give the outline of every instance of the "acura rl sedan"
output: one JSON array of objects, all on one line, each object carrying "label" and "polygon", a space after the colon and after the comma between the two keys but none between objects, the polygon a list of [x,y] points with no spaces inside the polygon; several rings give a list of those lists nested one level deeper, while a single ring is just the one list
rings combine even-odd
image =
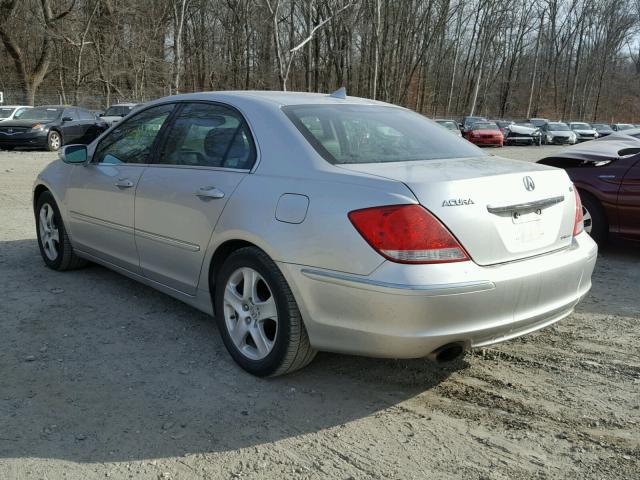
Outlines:
[{"label": "acura rl sedan", "polygon": [[382,357],[407,358],[428,357],[440,362],[456,358],[468,349],[497,343],[546,327],[570,314],[590,287],[598,247],[584,231],[580,197],[563,169],[493,157],[410,110],[379,102],[345,96],[343,92],[330,95],[271,92],[222,92],[181,95],[150,102],[88,145],[70,145],[36,178],[33,202],[40,251],[47,267],[64,271],[82,266],[87,260],[101,264],[214,315],[225,346],[239,365],[256,376],[280,375],[309,364],[318,350]]}]

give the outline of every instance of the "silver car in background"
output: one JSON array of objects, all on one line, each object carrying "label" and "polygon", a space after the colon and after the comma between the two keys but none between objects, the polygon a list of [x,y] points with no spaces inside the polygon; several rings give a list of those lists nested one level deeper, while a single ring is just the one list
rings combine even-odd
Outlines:
[{"label": "silver car in background", "polygon": [[569,127],[576,135],[578,142],[593,140],[599,137],[599,135],[595,128],[591,125],[587,123],[581,122],[570,122]]},{"label": "silver car in background", "polygon": [[564,170],[491,156],[410,110],[370,100],[334,95],[270,92],[216,92],[167,97],[145,105],[89,145],[70,145],[36,179],[33,202],[40,251],[47,266],[64,271],[93,261],[175,297],[215,317],[224,342],[232,357],[247,371],[260,376],[284,374],[308,364],[318,350],[383,357],[453,359],[468,349],[500,342],[543,328],[569,315],[589,289],[598,247],[583,230],[579,197]]},{"label": "silver car in background", "polygon": [[458,137],[462,137],[462,134],[456,121],[451,119],[435,119],[434,121],[438,124],[442,126],[453,133]]}]

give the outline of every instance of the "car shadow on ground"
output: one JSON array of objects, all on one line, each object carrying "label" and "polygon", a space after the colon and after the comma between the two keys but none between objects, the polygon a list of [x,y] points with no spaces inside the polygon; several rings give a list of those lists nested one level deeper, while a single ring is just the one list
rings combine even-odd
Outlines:
[{"label": "car shadow on ground", "polygon": [[443,367],[424,360],[399,361],[321,354],[304,370],[276,379],[259,379],[242,372],[229,357],[211,318],[173,299],[101,267],[95,266],[72,272],[57,273],[44,267],[34,239],[0,242],[0,321],[0,458],[32,457],[64,459],[81,462],[123,461],[238,449],[340,426],[384,410],[438,385],[452,373],[467,366],[463,359]]}]

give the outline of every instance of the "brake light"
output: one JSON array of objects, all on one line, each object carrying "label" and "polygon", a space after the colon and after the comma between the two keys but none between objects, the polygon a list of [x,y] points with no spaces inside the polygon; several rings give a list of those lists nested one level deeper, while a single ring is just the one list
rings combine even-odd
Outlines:
[{"label": "brake light", "polygon": [[421,205],[396,205],[376,207],[353,211],[348,214],[350,221],[367,242],[379,253],[384,257],[397,263],[419,264],[442,263],[466,261],[470,259],[463,248],[443,224]]},{"label": "brake light", "polygon": [[581,200],[578,191],[574,185],[575,199],[576,207],[573,234],[575,236],[584,231],[584,226],[582,206]]}]

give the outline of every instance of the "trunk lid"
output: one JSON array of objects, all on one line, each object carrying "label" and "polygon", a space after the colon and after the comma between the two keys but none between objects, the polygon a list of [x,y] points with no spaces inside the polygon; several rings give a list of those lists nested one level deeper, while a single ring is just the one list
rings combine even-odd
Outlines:
[{"label": "trunk lid", "polygon": [[491,265],[530,257],[566,247],[571,244],[575,217],[575,199],[571,182],[563,170],[533,163],[489,157],[391,163],[343,164],[338,167],[403,182],[414,194],[419,202],[442,221],[459,241],[478,265]]}]

